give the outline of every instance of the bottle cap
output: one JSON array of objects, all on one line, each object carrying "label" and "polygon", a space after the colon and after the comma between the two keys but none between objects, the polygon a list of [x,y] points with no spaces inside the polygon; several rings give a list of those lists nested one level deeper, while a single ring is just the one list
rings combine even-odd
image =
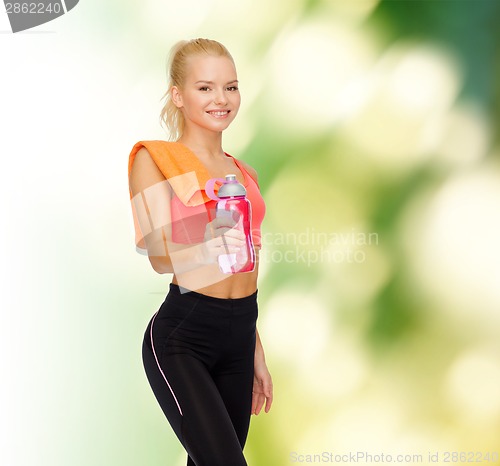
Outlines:
[{"label": "bottle cap", "polygon": [[217,194],[219,198],[246,196],[246,189],[242,184],[238,182],[235,174],[229,174],[225,176],[225,182],[219,189]]}]

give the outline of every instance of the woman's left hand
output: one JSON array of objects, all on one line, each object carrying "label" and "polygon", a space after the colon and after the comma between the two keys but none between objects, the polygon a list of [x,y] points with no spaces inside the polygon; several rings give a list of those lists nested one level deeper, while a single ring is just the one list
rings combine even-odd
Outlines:
[{"label": "woman's left hand", "polygon": [[265,402],[265,412],[268,413],[271,407],[273,399],[273,388],[272,379],[264,359],[263,357],[258,358],[256,357],[254,364],[254,379],[252,397],[252,414],[258,415]]}]

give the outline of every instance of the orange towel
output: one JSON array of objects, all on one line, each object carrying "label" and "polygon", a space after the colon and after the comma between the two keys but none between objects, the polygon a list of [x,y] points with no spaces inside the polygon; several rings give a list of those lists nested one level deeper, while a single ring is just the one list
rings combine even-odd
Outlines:
[{"label": "orange towel", "polygon": [[140,141],[135,144],[129,156],[128,173],[130,175],[133,163],[136,155],[139,149],[144,146],[148,151],[156,164],[162,173],[171,185],[175,193],[184,204],[188,206],[196,206],[211,200],[204,192],[205,184],[211,177],[205,166],[201,163],[194,153],[181,143],[163,141],[161,140],[152,140],[150,141]]}]

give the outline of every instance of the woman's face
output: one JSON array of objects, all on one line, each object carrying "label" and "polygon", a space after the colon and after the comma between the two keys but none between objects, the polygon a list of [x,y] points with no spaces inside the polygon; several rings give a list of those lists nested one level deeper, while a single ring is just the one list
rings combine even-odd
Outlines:
[{"label": "woman's face", "polygon": [[182,88],[172,87],[172,99],[176,106],[182,110],[185,120],[186,127],[196,127],[215,132],[220,132],[227,128],[234,119],[240,107],[240,96],[235,66],[229,58],[218,56],[194,56],[189,59],[186,81]]}]

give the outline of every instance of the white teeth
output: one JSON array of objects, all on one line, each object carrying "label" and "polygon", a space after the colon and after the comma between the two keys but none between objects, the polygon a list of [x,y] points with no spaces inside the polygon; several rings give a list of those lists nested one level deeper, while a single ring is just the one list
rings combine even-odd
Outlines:
[{"label": "white teeth", "polygon": [[208,112],[211,114],[217,116],[222,116],[227,114],[229,112],[227,111],[218,111],[214,112]]}]

